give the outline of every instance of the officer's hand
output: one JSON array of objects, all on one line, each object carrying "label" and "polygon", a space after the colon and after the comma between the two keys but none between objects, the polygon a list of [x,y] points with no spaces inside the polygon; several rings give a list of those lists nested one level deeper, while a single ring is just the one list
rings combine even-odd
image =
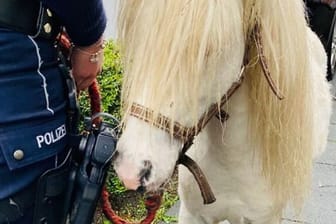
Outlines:
[{"label": "officer's hand", "polygon": [[90,86],[93,82],[98,74],[101,72],[104,55],[103,57],[103,51],[104,45],[103,38],[100,38],[96,43],[86,47],[75,46],[72,51],[71,58],[72,70],[72,74],[75,80],[76,84],[78,90],[84,90]]}]

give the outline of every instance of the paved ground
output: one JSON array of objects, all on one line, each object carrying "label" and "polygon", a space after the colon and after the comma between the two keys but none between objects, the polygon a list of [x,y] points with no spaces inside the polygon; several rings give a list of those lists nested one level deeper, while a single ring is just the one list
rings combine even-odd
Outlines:
[{"label": "paved ground", "polygon": [[[286,211],[282,224],[336,224],[336,100],[333,103],[333,113],[329,128],[330,131],[326,151],[315,161],[313,175],[312,192],[311,197],[307,201],[303,211],[302,218],[294,218],[290,211]],[[167,213],[170,215],[176,216],[178,212],[179,202]],[[332,94],[336,94],[336,79],[333,82]],[[228,224],[228,222],[223,222],[220,224]]]}]

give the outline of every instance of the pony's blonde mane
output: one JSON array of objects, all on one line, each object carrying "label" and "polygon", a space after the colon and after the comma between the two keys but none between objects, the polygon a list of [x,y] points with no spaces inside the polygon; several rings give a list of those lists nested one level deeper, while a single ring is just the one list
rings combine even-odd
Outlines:
[{"label": "pony's blonde mane", "polygon": [[[288,201],[300,202],[305,193],[304,188],[310,181],[312,147],[311,140],[311,126],[312,110],[309,103],[310,97],[309,89],[311,84],[307,78],[307,57],[306,24],[302,0],[245,0],[239,1],[187,0],[166,1],[162,0],[123,0],[121,4],[119,33],[122,46],[128,46],[124,49],[125,65],[125,74],[122,93],[124,115],[128,115],[132,101],[139,98],[138,93],[142,93],[141,99],[143,104],[155,111],[160,111],[161,106],[179,99],[187,99],[185,103],[193,111],[197,110],[198,104],[197,92],[200,86],[206,87],[205,76],[207,81],[214,78],[223,57],[225,50],[233,48],[231,42],[239,33],[235,28],[235,23],[240,23],[244,18],[246,40],[250,34],[251,29],[258,23],[261,28],[264,51],[273,79],[286,98],[280,102],[271,91],[257,63],[248,67],[245,81],[249,87],[250,103],[250,127],[254,129],[251,133],[251,141],[259,141],[263,145],[257,153],[261,155],[263,174],[269,180],[276,203],[281,205]],[[251,42],[250,59],[256,61],[258,56]],[[232,14],[229,7],[241,7],[242,14]],[[174,109],[168,116],[174,117]],[[213,87],[208,86],[209,91],[214,91]],[[196,125],[198,116],[194,116]],[[172,108],[176,109],[173,103]]]},{"label": "pony's blonde mane", "polygon": [[[260,152],[264,176],[270,181],[274,195],[278,202],[282,204],[290,200],[297,206],[301,204],[308,188],[312,166],[312,151],[314,146],[312,142],[312,125],[313,113],[311,99],[311,80],[308,76],[308,69],[309,47],[307,41],[307,32],[303,0],[245,0],[246,28],[251,29],[257,22],[261,27],[264,52],[273,78],[286,99],[280,101],[272,94],[259,65],[247,67],[246,83],[249,87],[250,105],[250,126],[259,131],[251,131],[253,139],[258,139],[262,146]],[[249,58],[259,58],[254,47]]]}]

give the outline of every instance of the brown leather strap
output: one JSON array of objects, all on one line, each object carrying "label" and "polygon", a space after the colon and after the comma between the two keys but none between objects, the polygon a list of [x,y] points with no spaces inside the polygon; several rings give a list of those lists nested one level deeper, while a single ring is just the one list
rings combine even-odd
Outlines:
[{"label": "brown leather strap", "polygon": [[203,198],[203,203],[206,204],[210,204],[216,201],[216,199],[208,182],[204,174],[200,168],[195,161],[194,161],[188,156],[184,154],[182,154],[179,159],[178,163],[184,165],[193,175],[198,184],[199,187]]},{"label": "brown leather strap", "polygon": [[[171,119],[161,114],[158,114],[156,119],[154,121],[153,119],[154,115],[154,111],[139,104],[135,103],[133,103],[131,108],[130,115],[131,115],[150,124],[151,124],[156,127],[167,132],[168,133],[170,133],[171,123]],[[183,140],[181,141],[186,142],[194,133],[194,128],[189,128],[185,127],[179,123],[174,121],[173,126],[173,136],[178,139]]]},{"label": "brown leather strap", "polygon": [[278,89],[273,80],[270,73],[268,65],[266,61],[266,57],[265,57],[262,43],[262,39],[260,31],[260,26],[258,25],[256,25],[254,30],[253,32],[254,34],[253,35],[256,46],[257,51],[260,58],[259,59],[260,64],[263,71],[263,73],[272,91],[277,97],[280,100],[284,99],[284,97],[280,90]]},{"label": "brown leather strap", "polygon": [[[208,111],[204,113],[200,119],[195,127],[186,127],[177,122],[173,122],[167,117],[161,114],[156,115],[158,116],[153,121],[154,115],[154,111],[139,104],[133,103],[131,108],[130,115],[147,122],[160,129],[170,133],[172,124],[173,136],[179,139],[183,141],[183,142],[187,142],[195,136],[199,134],[199,133],[208,123],[214,116],[218,114],[218,108],[221,108],[229,99],[238,88],[241,84],[243,79],[243,75],[242,75],[241,75],[237,81],[233,83],[229,90],[227,92],[221,99],[219,104],[215,103],[208,109]],[[242,69],[242,74],[244,69]]]}]

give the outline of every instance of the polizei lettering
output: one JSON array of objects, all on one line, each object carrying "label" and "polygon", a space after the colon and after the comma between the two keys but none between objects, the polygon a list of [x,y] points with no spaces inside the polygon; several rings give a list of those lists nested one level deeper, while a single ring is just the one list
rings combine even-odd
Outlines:
[{"label": "polizei lettering", "polygon": [[36,136],[36,140],[39,148],[42,148],[43,144],[48,145],[50,145],[58,141],[63,138],[66,134],[66,129],[65,124],[64,124],[59,127],[49,132],[47,132],[41,135]]}]

